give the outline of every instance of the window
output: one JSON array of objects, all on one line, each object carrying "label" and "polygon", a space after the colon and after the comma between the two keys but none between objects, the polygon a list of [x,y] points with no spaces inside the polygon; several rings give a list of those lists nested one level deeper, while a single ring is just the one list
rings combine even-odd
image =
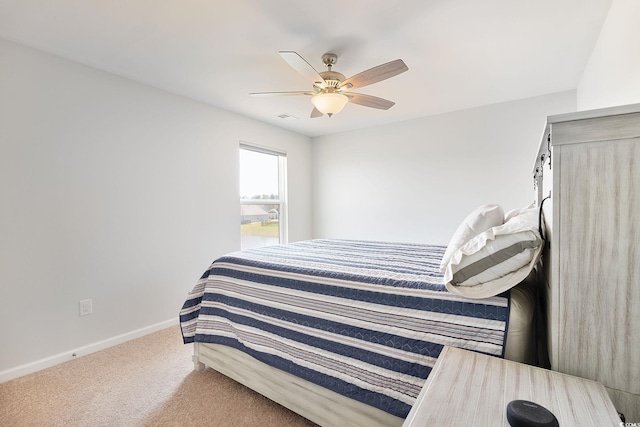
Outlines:
[{"label": "window", "polygon": [[286,154],[240,143],[240,204],[241,250],[279,244],[287,242],[286,176]]}]

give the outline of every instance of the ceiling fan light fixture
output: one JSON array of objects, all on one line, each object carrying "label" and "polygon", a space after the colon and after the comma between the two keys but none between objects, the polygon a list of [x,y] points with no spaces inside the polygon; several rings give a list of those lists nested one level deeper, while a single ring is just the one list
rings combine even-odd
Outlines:
[{"label": "ceiling fan light fixture", "polygon": [[314,95],[311,99],[311,101],[317,110],[318,110],[324,114],[331,116],[341,111],[349,100],[347,96],[343,94],[332,92],[327,92]]},{"label": "ceiling fan light fixture", "polygon": [[313,85],[313,91],[263,92],[253,93],[249,95],[304,95],[311,96],[311,101],[314,106],[309,117],[314,118],[320,117],[325,114],[331,116],[341,111],[346,103],[349,102],[366,107],[384,110],[391,108],[395,103],[385,99],[359,93],[345,92],[349,90],[364,87],[390,78],[408,70],[406,64],[400,59],[388,62],[366,70],[347,79],[343,74],[332,70],[332,66],[337,62],[337,54],[327,53],[321,58],[329,70],[318,73],[304,58],[294,51],[279,51],[280,56],[294,69],[311,81]]}]

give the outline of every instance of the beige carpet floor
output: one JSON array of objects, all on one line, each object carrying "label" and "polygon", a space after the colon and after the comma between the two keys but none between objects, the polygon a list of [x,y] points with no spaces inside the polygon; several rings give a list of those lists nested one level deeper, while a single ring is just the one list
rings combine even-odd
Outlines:
[{"label": "beige carpet floor", "polygon": [[191,360],[192,346],[182,344],[180,329],[176,326],[7,382],[0,384],[0,426],[80,426],[84,427],[103,426],[244,426],[314,426],[309,421],[211,369],[195,373]]}]

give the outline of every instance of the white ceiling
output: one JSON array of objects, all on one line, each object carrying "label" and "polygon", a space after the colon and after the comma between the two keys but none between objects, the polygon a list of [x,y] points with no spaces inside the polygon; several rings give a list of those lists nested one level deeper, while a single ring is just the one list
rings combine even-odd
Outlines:
[{"label": "white ceiling", "polygon": [[[609,9],[612,0],[407,0],[397,1],[349,0],[316,2],[293,0],[0,0],[0,37],[34,47],[150,85],[310,136],[317,136],[576,88]],[[388,112],[350,104],[333,117],[309,118],[312,107],[309,97],[249,97],[248,92],[306,90],[312,86],[277,54],[281,50],[295,50],[320,71],[325,70],[320,56],[327,51],[340,55],[334,69],[348,77],[369,68],[399,58],[404,60],[410,71],[356,91],[397,102]],[[284,113],[295,116],[296,120],[277,118]]]}]

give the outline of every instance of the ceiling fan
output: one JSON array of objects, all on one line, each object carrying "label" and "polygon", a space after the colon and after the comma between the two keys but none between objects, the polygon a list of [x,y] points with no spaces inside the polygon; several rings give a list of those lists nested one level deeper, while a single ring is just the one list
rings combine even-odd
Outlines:
[{"label": "ceiling fan", "polygon": [[351,92],[349,90],[362,87],[385,80],[408,70],[406,64],[399,59],[368,69],[347,79],[343,74],[332,70],[332,66],[337,63],[337,55],[332,53],[325,53],[322,57],[323,62],[329,70],[321,72],[316,71],[304,58],[294,51],[279,51],[280,56],[293,68],[312,82],[314,89],[306,91],[266,92],[249,93],[252,95],[262,96],[267,95],[304,95],[311,96],[311,101],[314,106],[310,116],[312,118],[319,117],[326,114],[330,117],[343,109],[347,102],[378,109],[387,110],[396,103],[379,97]]}]

